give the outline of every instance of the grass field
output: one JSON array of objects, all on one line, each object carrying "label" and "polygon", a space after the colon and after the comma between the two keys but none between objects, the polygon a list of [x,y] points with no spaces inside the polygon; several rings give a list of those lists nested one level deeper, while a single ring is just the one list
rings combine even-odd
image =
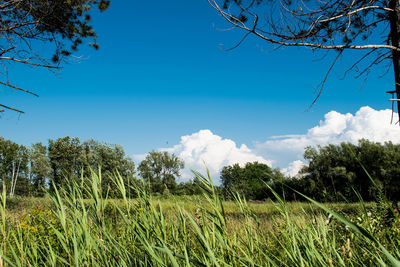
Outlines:
[{"label": "grass field", "polygon": [[318,203],[286,203],[281,199],[260,203],[247,203],[237,195],[235,201],[225,202],[218,197],[208,179],[201,177],[205,193],[198,197],[171,197],[167,199],[156,199],[137,188],[138,199],[126,199],[126,189],[119,178],[115,177],[115,184],[121,192],[122,198],[116,201],[101,198],[100,177],[93,173],[91,183],[82,188],[72,184],[68,192],[56,192],[47,198],[7,198],[4,193],[1,198],[0,217],[1,258],[0,266],[350,266],[399,265],[400,227],[399,219],[386,202],[349,204],[337,203],[323,206]]}]

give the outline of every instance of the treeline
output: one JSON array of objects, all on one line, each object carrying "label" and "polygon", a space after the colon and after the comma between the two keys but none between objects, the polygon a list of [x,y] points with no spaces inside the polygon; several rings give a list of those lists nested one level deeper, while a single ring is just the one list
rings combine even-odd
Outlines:
[{"label": "treeline", "polygon": [[223,194],[228,197],[232,191],[239,192],[248,199],[259,200],[273,198],[270,188],[284,196],[286,200],[301,200],[292,189],[299,191],[314,199],[321,201],[359,201],[357,194],[367,201],[376,200],[381,194],[391,200],[398,201],[400,197],[400,145],[395,145],[389,142],[383,144],[371,142],[367,140],[360,140],[358,144],[344,143],[336,145],[319,146],[315,148],[309,146],[305,150],[304,157],[307,163],[296,177],[286,177],[277,169],[272,169],[267,165],[255,162],[249,163],[242,167],[236,164],[224,167],[221,173],[221,185]]},{"label": "treeline", "polygon": [[[112,177],[118,173],[128,189],[132,185],[141,186],[153,194],[164,195],[188,195],[199,194],[201,190],[196,180],[176,183],[185,162],[176,156],[167,152],[150,152],[142,162],[136,167],[132,159],[126,155],[122,146],[90,140],[82,142],[77,138],[66,137],[50,140],[47,145],[39,143],[26,147],[0,137],[0,186],[5,185],[8,195],[41,196],[55,188],[67,188],[73,182],[84,183],[92,170],[97,171],[101,165],[103,192],[110,197],[119,197]],[[319,201],[359,201],[357,194],[367,201],[375,200],[378,195],[384,195],[391,200],[398,200],[400,196],[400,145],[395,145],[389,142],[383,144],[361,139],[357,145],[348,143],[305,148],[304,158],[309,163],[294,177],[285,177],[278,168],[273,169],[264,163],[250,162],[242,166],[238,164],[222,167],[219,190],[227,198],[232,198],[232,192],[237,192],[249,200],[264,200],[272,197],[271,188],[287,200],[301,200],[292,189],[299,191]],[[133,190],[130,197],[135,197]]]},{"label": "treeline", "polygon": [[[118,197],[118,193],[112,178],[119,173],[128,189],[130,185],[143,186],[154,194],[194,194],[199,191],[193,181],[178,184],[175,179],[180,176],[180,171],[184,166],[184,162],[174,155],[166,152],[150,152],[137,168],[131,158],[126,155],[122,146],[90,140],[82,142],[77,138],[66,137],[50,140],[47,145],[36,143],[28,147],[0,137],[0,187],[6,186],[7,194],[11,195],[32,196],[42,196],[48,191],[69,187],[74,181],[78,184],[86,183],[91,171],[98,172],[101,165],[103,192],[110,197]],[[143,178],[138,180],[137,176]],[[131,196],[134,197],[134,191]]]},{"label": "treeline", "polygon": [[373,200],[379,195],[377,191],[381,191],[388,199],[395,200],[399,200],[400,196],[400,145],[395,145],[391,142],[387,142],[383,144],[368,141],[363,139],[356,145],[349,143],[343,143],[339,145],[331,145],[315,148],[309,147],[305,150],[304,157],[308,162],[308,166],[301,171],[303,177],[299,181],[299,188],[303,190],[308,195],[320,200],[329,201],[336,201],[346,199],[352,201],[358,201],[355,191],[359,193],[364,200]]}]

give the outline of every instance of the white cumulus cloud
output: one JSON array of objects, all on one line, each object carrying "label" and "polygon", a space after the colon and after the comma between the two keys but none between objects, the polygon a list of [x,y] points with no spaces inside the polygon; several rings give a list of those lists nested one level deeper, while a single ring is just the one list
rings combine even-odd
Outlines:
[{"label": "white cumulus cloud", "polygon": [[183,172],[182,178],[186,180],[192,177],[190,169],[194,169],[202,173],[205,173],[205,165],[209,170],[211,176],[215,182],[219,182],[219,173],[223,166],[231,165],[237,163],[242,165],[248,162],[252,162],[256,161],[267,164],[271,167],[271,161],[267,160],[262,157],[257,155],[243,143],[239,148],[235,142],[229,139],[224,139],[219,136],[214,134],[209,130],[201,130],[190,135],[182,136],[180,143],[170,148],[164,148],[159,150],[163,151],[167,151],[176,155],[185,161],[185,169]]},{"label": "white cumulus cloud", "polygon": [[[194,169],[205,175],[205,166],[207,166],[214,181],[218,184],[220,172],[223,166],[231,165],[237,163],[243,165],[248,162],[258,161],[273,167],[281,167],[283,174],[294,177],[304,165],[303,153],[306,146],[311,146],[333,144],[338,144],[342,142],[350,142],[356,144],[358,140],[364,138],[376,142],[392,141],[394,143],[400,143],[400,129],[398,125],[390,124],[391,110],[375,110],[366,106],[359,109],[354,115],[349,113],[345,114],[333,111],[327,113],[317,126],[311,128],[304,134],[277,136],[270,137],[264,143],[256,143],[254,148],[250,148],[244,144],[239,146],[232,140],[223,138],[213,133],[209,130],[201,130],[190,135],[182,136],[179,144],[169,148],[161,148],[160,151],[167,151],[176,155],[185,161],[185,168],[182,174],[182,180],[187,180],[193,177],[190,169]],[[134,155],[134,159],[138,161],[144,159],[147,154]],[[397,114],[393,114],[396,119]]]},{"label": "white cumulus cloud", "polygon": [[[355,115],[349,113],[343,114],[333,111],[325,114],[324,119],[320,121],[319,125],[310,129],[304,134],[272,137],[265,142],[257,144],[255,151],[260,155],[264,156],[264,158],[273,159],[281,166],[290,166],[282,170],[288,173],[294,174],[295,168],[303,158],[303,154],[305,146],[311,146],[333,144],[338,144],[342,142],[348,142],[357,144],[359,140],[363,138],[371,141],[378,142],[392,141],[394,143],[400,143],[400,128],[398,125],[390,124],[391,110],[375,110],[367,106],[360,108]],[[394,114],[395,119],[398,114]]]},{"label": "white cumulus cloud", "polygon": [[306,165],[300,160],[296,160],[292,162],[291,162],[287,168],[285,168],[281,169],[281,172],[285,175],[291,177],[295,177],[301,169],[301,168]]}]

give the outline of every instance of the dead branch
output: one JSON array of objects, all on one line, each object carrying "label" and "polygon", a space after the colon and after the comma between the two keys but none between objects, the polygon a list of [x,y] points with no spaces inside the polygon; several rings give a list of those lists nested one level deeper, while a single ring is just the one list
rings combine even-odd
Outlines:
[{"label": "dead branch", "polygon": [[336,57],[330,66],[330,67],[326,73],[322,82],[319,88],[317,96],[315,97],[313,101],[306,110],[307,111],[312,107],[319,98],[321,95],[326,82],[329,75],[334,66],[339,58],[342,54],[343,51],[340,51],[337,55]]},{"label": "dead branch", "polygon": [[24,114],[25,112],[11,107],[1,104],[0,105],[0,106],[5,108],[11,110]]},{"label": "dead branch", "polygon": [[383,44],[352,45],[345,44],[335,45],[326,45],[318,43],[306,42],[287,42],[269,37],[261,33],[261,31],[257,27],[257,20],[255,20],[251,28],[247,27],[246,24],[241,21],[236,17],[226,12],[219,7],[215,0],[207,0],[213,8],[218,11],[223,18],[228,22],[240,29],[244,30],[251,33],[260,38],[270,43],[275,44],[286,46],[308,47],[312,48],[321,49],[340,50],[347,49],[359,49],[357,50],[366,49],[387,49],[396,51],[400,52],[400,48],[391,45]]}]

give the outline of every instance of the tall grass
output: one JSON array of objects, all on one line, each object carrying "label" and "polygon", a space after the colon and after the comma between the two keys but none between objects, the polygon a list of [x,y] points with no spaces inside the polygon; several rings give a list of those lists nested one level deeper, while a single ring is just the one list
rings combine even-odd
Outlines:
[{"label": "tall grass", "polygon": [[37,206],[26,215],[17,219],[7,219],[7,198],[4,190],[0,200],[0,266],[327,266],[398,265],[400,239],[398,218],[394,216],[389,220],[383,221],[366,211],[350,219],[336,213],[325,206],[315,202],[313,208],[305,210],[295,216],[290,212],[289,204],[277,195],[274,204],[277,213],[266,220],[260,219],[246,201],[239,194],[233,195],[238,212],[234,218],[227,213],[224,202],[220,199],[210,178],[194,172],[195,176],[201,181],[203,197],[194,210],[188,210],[178,204],[165,211],[160,201],[154,201],[145,189],[138,187],[133,187],[138,197],[132,201],[127,195],[128,190],[119,175],[114,176],[114,182],[121,195],[121,200],[109,200],[101,187],[101,173],[92,172],[88,180],[73,182],[66,191],[54,189],[49,207]]}]

